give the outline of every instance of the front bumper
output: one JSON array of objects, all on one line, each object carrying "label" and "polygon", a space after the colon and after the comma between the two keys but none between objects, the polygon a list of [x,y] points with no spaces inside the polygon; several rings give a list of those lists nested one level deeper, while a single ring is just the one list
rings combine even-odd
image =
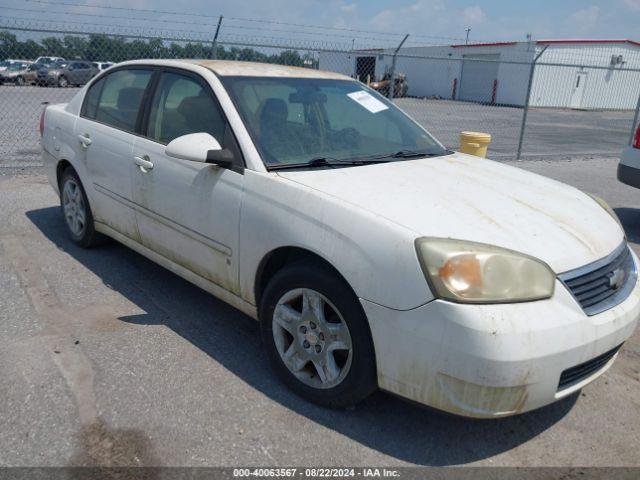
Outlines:
[{"label": "front bumper", "polygon": [[621,182],[636,188],[640,188],[640,149],[629,147],[623,151],[620,162],[617,169],[617,179]]},{"label": "front bumper", "polygon": [[592,381],[608,369],[615,359],[615,355],[590,374],[568,385],[559,386],[562,373],[617,347],[630,337],[637,325],[640,314],[640,286],[639,282],[626,300],[614,307],[597,315],[587,316],[564,286],[557,280],[555,294],[551,299],[535,302],[492,305],[459,304],[438,300],[409,311],[393,310],[361,299],[370,324],[375,348],[380,388],[410,399],[454,414],[482,418],[506,416],[533,410],[570,395]]}]

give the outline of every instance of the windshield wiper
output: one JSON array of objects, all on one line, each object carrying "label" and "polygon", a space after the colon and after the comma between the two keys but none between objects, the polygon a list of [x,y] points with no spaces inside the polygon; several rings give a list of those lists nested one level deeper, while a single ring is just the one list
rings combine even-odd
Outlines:
[{"label": "windshield wiper", "polygon": [[360,165],[390,162],[394,159],[406,159],[423,157],[433,157],[451,154],[453,151],[445,150],[443,152],[435,153],[424,152],[409,150],[402,150],[395,153],[352,158],[348,159],[337,159],[330,157],[319,157],[313,158],[307,162],[288,164],[269,165],[268,170],[280,170],[304,168],[314,168],[347,165]]},{"label": "windshield wiper", "polygon": [[288,164],[270,165],[268,170],[279,170],[303,168],[314,168],[331,166],[342,165],[360,165],[374,163],[379,163],[385,160],[381,158],[367,158],[361,159],[357,158],[349,159],[337,159],[330,157],[316,157],[307,162]]},{"label": "windshield wiper", "polygon": [[373,158],[379,159],[392,158],[399,158],[406,159],[424,157],[432,157],[444,155],[453,153],[447,150],[437,153],[420,151],[410,150],[401,150],[397,152],[381,155]]}]

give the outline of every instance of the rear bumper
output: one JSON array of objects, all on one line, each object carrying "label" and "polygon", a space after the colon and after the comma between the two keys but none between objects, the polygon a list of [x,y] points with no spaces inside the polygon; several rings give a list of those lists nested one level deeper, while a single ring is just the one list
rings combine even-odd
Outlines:
[{"label": "rear bumper", "polygon": [[594,380],[608,369],[616,358],[617,348],[634,332],[640,315],[640,287],[638,283],[625,301],[599,315],[587,316],[564,286],[558,281],[554,296],[547,300],[519,304],[481,305],[458,304],[437,300],[410,311],[392,310],[363,300],[362,304],[368,317],[376,351],[379,387],[404,397],[458,415],[481,418],[492,418],[517,414],[538,408],[570,395]]},{"label": "rear bumper", "polygon": [[59,195],[59,191],[57,179],[57,165],[58,161],[56,157],[50,153],[43,147],[41,151],[41,157],[46,174],[49,182],[53,188],[55,192]]}]

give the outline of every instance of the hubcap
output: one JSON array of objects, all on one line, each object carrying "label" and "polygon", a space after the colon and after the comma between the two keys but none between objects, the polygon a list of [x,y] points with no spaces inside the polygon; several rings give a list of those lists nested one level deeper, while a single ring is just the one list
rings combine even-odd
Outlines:
[{"label": "hubcap", "polygon": [[63,211],[68,227],[75,236],[80,237],[84,231],[86,219],[86,210],[84,200],[78,184],[72,179],[67,179],[63,187],[62,200]]},{"label": "hubcap", "polygon": [[282,296],[275,307],[272,323],[274,340],[280,357],[291,373],[304,383],[315,388],[331,388],[342,382],[350,368],[353,354],[350,332],[341,314],[329,300],[317,291],[309,289],[294,289]]}]

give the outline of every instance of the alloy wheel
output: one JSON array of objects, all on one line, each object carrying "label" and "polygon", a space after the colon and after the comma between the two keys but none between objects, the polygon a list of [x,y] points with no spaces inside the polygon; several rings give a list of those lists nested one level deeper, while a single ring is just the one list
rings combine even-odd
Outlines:
[{"label": "alloy wheel", "polygon": [[65,219],[69,228],[74,236],[79,237],[83,234],[86,224],[87,213],[83,195],[78,184],[72,179],[67,179],[63,188],[62,199],[62,203]]},{"label": "alloy wheel", "polygon": [[272,328],[275,344],[281,359],[290,372],[303,383],[314,388],[325,389],[334,387],[341,383],[347,375],[351,366],[353,355],[351,336],[347,325],[338,309],[322,294],[312,289],[300,288],[289,291],[282,296],[275,307],[272,320]]}]

